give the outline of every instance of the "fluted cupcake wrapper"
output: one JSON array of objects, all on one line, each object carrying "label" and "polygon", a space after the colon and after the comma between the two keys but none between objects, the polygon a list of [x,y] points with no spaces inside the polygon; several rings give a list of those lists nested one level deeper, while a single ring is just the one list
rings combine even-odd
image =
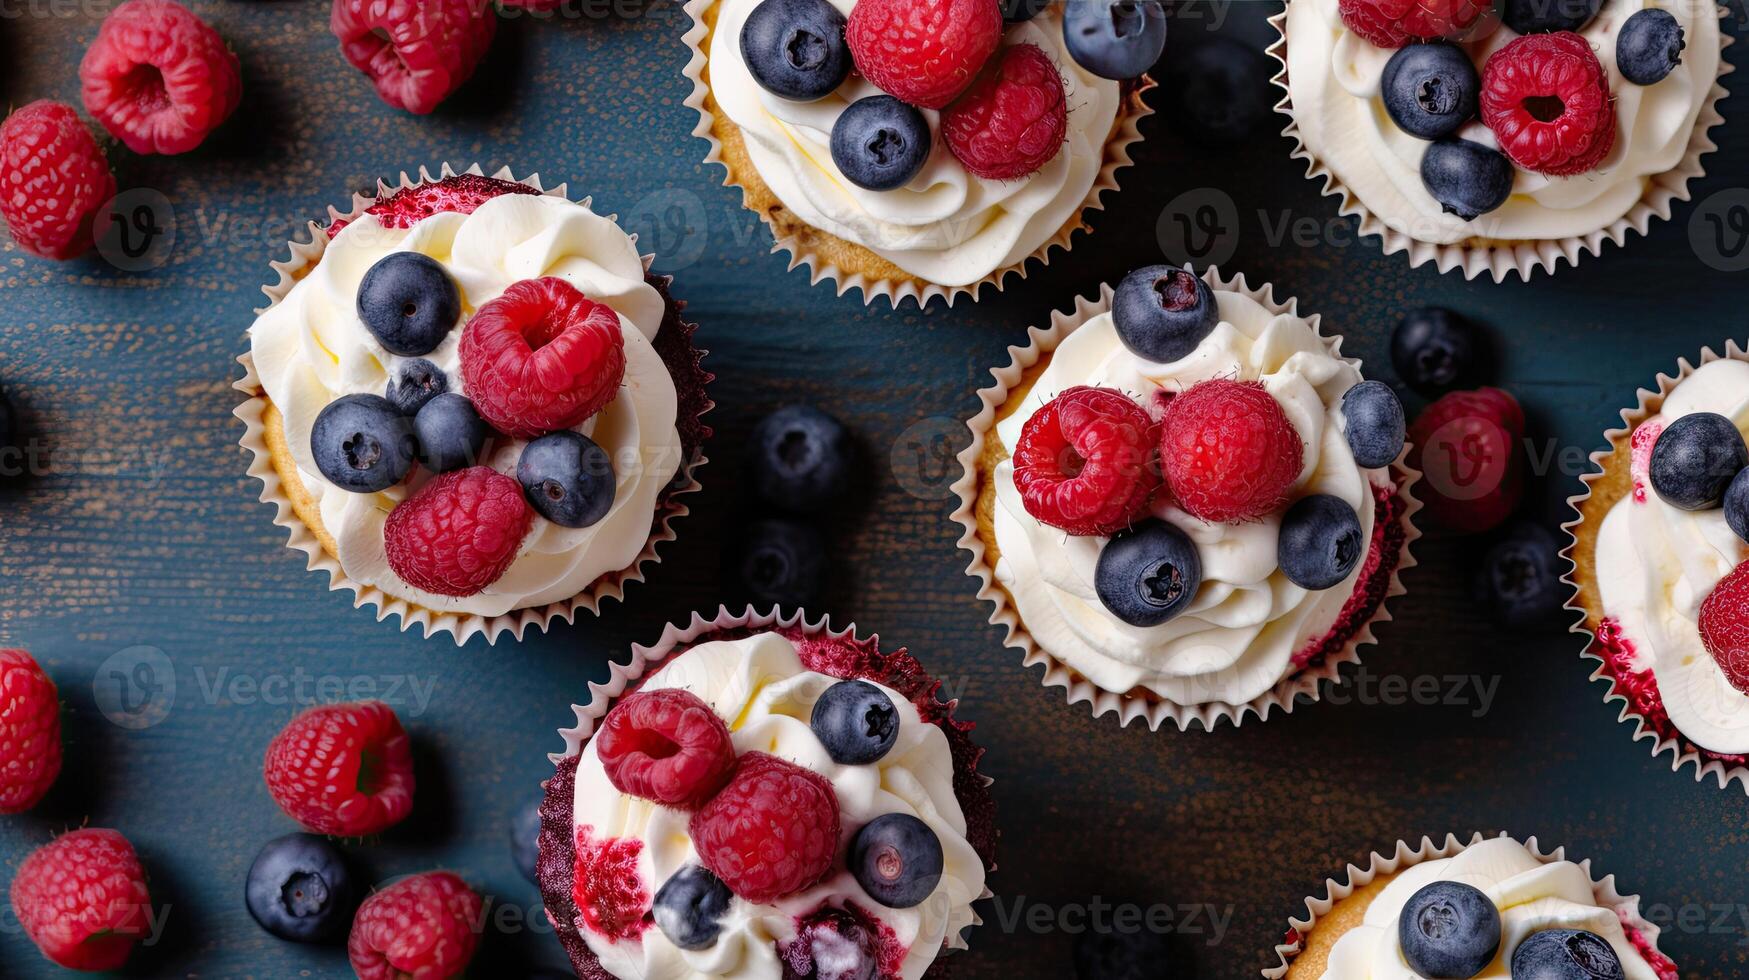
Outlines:
[{"label": "fluted cupcake wrapper", "polygon": [[[1053,250],[1069,251],[1075,233],[1086,230],[1085,213],[1103,209],[1103,195],[1118,190],[1117,171],[1132,165],[1130,147],[1141,140],[1140,121],[1153,114],[1142,95],[1157,85],[1147,74],[1125,85],[1118,118],[1106,142],[1101,170],[1076,214],[1047,241],[1018,263],[998,269],[973,284],[952,286],[917,281],[872,277],[860,271],[847,271],[802,239],[780,227],[770,212],[752,207],[775,237],[771,252],[789,252],[789,270],[806,264],[812,286],[829,280],[840,297],[853,288],[861,291],[865,305],[871,305],[882,296],[895,308],[908,299],[923,308],[940,298],[949,306],[966,295],[974,302],[987,284],[1000,291],[1011,272],[1024,280],[1033,261],[1048,266]],[[721,165],[725,171],[724,185],[741,188],[745,197],[751,187],[767,190],[759,174],[739,174],[723,156],[723,144],[713,131],[716,115],[709,106],[708,57],[703,45],[712,32],[705,13],[722,0],[687,0],[684,8],[692,23],[684,38],[692,54],[683,72],[694,88],[684,103],[697,111],[700,118],[692,133],[710,144],[704,163]]]},{"label": "fluted cupcake wrapper", "polygon": [[1597,631],[1607,616],[1596,594],[1596,542],[1604,518],[1623,495],[1620,488],[1599,486],[1616,466],[1631,466],[1633,432],[1646,421],[1659,413],[1671,392],[1698,368],[1725,358],[1749,363],[1749,350],[1730,340],[1721,354],[1707,347],[1694,362],[1681,358],[1674,374],[1659,373],[1655,389],[1642,388],[1636,393],[1637,404],[1620,412],[1624,427],[1604,433],[1611,448],[1591,454],[1592,470],[1581,476],[1583,491],[1567,500],[1577,517],[1562,526],[1571,540],[1561,554],[1571,567],[1562,580],[1574,590],[1565,607],[1580,616],[1570,630],[1591,640],[1582,656],[1599,664],[1589,679],[1607,684],[1604,702],[1621,702],[1619,722],[1633,724],[1635,741],[1650,740],[1654,759],[1669,754],[1673,773],[1692,766],[1697,783],[1713,776],[1721,790],[1736,782],[1749,794],[1749,766],[1728,763],[1710,756],[1686,738],[1668,738],[1651,725],[1645,716],[1633,710],[1632,702],[1610,675]]},{"label": "fluted cupcake wrapper", "polygon": [[[1291,119],[1282,132],[1295,140],[1294,158],[1306,160],[1308,178],[1323,181],[1323,194],[1341,199],[1340,214],[1358,218],[1360,235],[1380,237],[1385,255],[1406,252],[1412,268],[1432,262],[1441,273],[1458,270],[1469,280],[1487,274],[1498,284],[1514,274],[1527,281],[1539,270],[1553,274],[1563,260],[1574,265],[1586,254],[1600,255],[1606,242],[1624,246],[1630,234],[1645,235],[1653,219],[1669,219],[1675,202],[1690,200],[1689,182],[1706,174],[1700,158],[1717,148],[1707,132],[1723,120],[1717,105],[1727,94],[1721,78],[1735,69],[1721,57],[1719,79],[1715,81],[1688,140],[1687,152],[1675,168],[1647,179],[1642,196],[1625,215],[1590,234],[1553,239],[1502,241],[1479,244],[1436,244],[1424,242],[1385,223],[1306,146],[1300,132],[1288,84],[1286,9],[1269,19],[1278,36],[1267,52],[1281,67],[1272,80],[1283,94],[1275,109]],[[1721,51],[1734,42],[1729,31],[1721,31]],[[1721,5],[1718,10],[1720,18],[1729,20],[1729,10]],[[1314,0],[1286,0],[1305,3]]]},{"label": "fluted cupcake wrapper", "polygon": [[[1323,685],[1338,683],[1342,666],[1360,662],[1359,647],[1376,642],[1372,627],[1389,620],[1388,599],[1405,593],[1400,574],[1415,565],[1410,546],[1421,536],[1411,518],[1422,508],[1411,491],[1421,474],[1407,466],[1408,446],[1391,468],[1398,495],[1405,504],[1399,520],[1405,534],[1396,565],[1377,610],[1340,649],[1305,669],[1292,670],[1263,695],[1242,703],[1222,701],[1180,704],[1156,695],[1141,697],[1102,689],[1047,651],[1028,630],[1009,592],[998,582],[978,527],[977,510],[980,491],[980,461],[999,412],[1028,370],[1088,321],[1109,311],[1114,287],[1103,283],[1097,297],[1076,297],[1073,309],[1053,312],[1048,326],[1029,328],[1027,346],[1010,346],[1010,364],[991,370],[997,384],[980,390],[981,411],[967,422],[972,442],[957,458],[964,472],[952,487],[960,502],[952,518],[965,529],[957,544],[972,556],[966,573],[979,581],[978,597],[994,605],[988,621],[1005,629],[1005,644],[1022,652],[1024,667],[1044,666],[1043,685],[1065,689],[1069,704],[1088,703],[1095,719],[1114,713],[1123,727],[1140,719],[1156,731],[1169,722],[1182,731],[1196,724],[1212,732],[1222,720],[1237,726],[1253,715],[1266,722],[1275,710],[1290,714],[1298,701],[1319,701]],[[1202,275],[1212,288],[1241,292],[1275,314],[1297,316],[1297,300],[1276,301],[1271,284],[1252,288],[1242,275],[1229,280],[1212,266]],[[1317,314],[1308,318],[1334,356],[1340,357],[1341,337],[1322,335]]]},{"label": "fluted cupcake wrapper", "polygon": [[[1321,892],[1305,899],[1305,914],[1288,919],[1287,941],[1274,947],[1280,963],[1262,971],[1262,977],[1277,980],[1286,976],[1294,959],[1304,948],[1303,940],[1336,905],[1381,877],[1394,875],[1423,862],[1450,858],[1491,838],[1478,832],[1464,842],[1454,834],[1437,843],[1428,836],[1415,845],[1400,840],[1388,853],[1373,852],[1364,868],[1349,864],[1342,876],[1327,879]],[[1613,875],[1596,878],[1590,860],[1575,862],[1590,879],[1595,900],[1599,907],[1614,910],[1625,927],[1639,933],[1652,952],[1663,956],[1658,947],[1659,927],[1647,921],[1640,912],[1640,895],[1622,895]],[[1544,865],[1567,861],[1564,846],[1545,853],[1534,836],[1524,842],[1527,849]]]},{"label": "fluted cupcake wrapper", "polygon": [[[701,489],[695,473],[707,460],[702,452],[687,462],[687,482],[666,490],[659,498],[657,515],[650,538],[633,562],[620,571],[605,575],[572,599],[491,616],[433,610],[351,579],[297,512],[277,469],[267,442],[266,415],[271,405],[249,352],[238,357],[244,376],[232,385],[245,399],[232,413],[246,425],[240,444],[251,456],[248,474],[262,483],[261,501],[275,506],[275,524],[289,531],[288,547],[306,554],[308,570],[328,572],[331,591],[351,590],[355,608],[374,607],[379,621],[397,615],[403,631],[419,625],[425,637],[447,631],[459,646],[478,634],[493,644],[507,632],[519,641],[530,626],[545,631],[555,619],[571,623],[581,611],[595,615],[606,600],[622,600],[626,584],[643,580],[645,565],[659,562],[657,546],[676,537],[671,522],[689,513],[689,507],[675,498]],[[463,173],[485,175],[478,163],[459,173],[445,163],[435,175],[423,166],[415,176],[402,171],[396,184],[379,181],[375,196],[355,193],[348,211],[330,207],[327,222],[309,221],[304,238],[289,241],[290,257],[270,264],[278,280],[262,288],[269,302],[255,311],[259,315],[281,302],[293,287],[324,255],[329,239],[326,229],[336,221],[354,221],[382,196]],[[549,196],[566,197],[566,184],[545,189],[538,174],[519,179],[506,167],[490,176],[525,184]],[[646,273],[655,257],[643,256]]]}]

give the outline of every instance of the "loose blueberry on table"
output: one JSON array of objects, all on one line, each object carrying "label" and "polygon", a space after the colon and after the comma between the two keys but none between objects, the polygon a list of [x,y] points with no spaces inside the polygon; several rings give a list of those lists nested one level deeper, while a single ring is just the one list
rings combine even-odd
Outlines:
[{"label": "loose blueberry on table", "polygon": [[1087,930],[1077,937],[1073,951],[1075,980],[1182,980],[1190,975],[1168,936],[1162,933],[1144,929],[1136,932],[1122,932],[1110,930]]},{"label": "loose blueberry on table", "polygon": [[510,835],[510,845],[512,861],[521,875],[532,884],[539,884],[537,871],[538,857],[538,841],[541,827],[540,802],[538,798],[519,808],[511,820]]},{"label": "loose blueberry on table", "polygon": [[791,405],[778,409],[757,423],[751,435],[752,456],[751,475],[753,488],[762,501],[788,511],[807,514],[825,511],[840,501],[850,487],[856,454],[851,434],[837,419],[809,405]]},{"label": "loose blueberry on table", "polygon": [[1478,377],[1484,358],[1486,339],[1474,323],[1452,310],[1436,307],[1423,307],[1408,312],[1394,329],[1391,341],[1391,359],[1397,374],[1414,390],[1424,395],[1437,396],[1456,388],[1467,387],[1482,380]]},{"label": "loose blueberry on table", "polygon": [[742,585],[755,602],[794,609],[806,607],[821,591],[827,566],[825,539],[816,528],[798,521],[777,518],[755,521],[748,529],[736,569]]},{"label": "loose blueberry on table", "polygon": [[274,839],[263,846],[249,869],[245,893],[248,912],[264,930],[279,938],[299,943],[327,943],[345,935],[360,896],[344,854],[326,839],[309,834],[295,833]]},{"label": "loose blueberry on table", "polygon": [[1475,590],[1479,599],[1507,626],[1520,629],[1542,624],[1557,615],[1570,594],[1561,581],[1561,572],[1558,567],[1560,547],[1552,533],[1537,524],[1520,524],[1487,550],[1478,569]]}]

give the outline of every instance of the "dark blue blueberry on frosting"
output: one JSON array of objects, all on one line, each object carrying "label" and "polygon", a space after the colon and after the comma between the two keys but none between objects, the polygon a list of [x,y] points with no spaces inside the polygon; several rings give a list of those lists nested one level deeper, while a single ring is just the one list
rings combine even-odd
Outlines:
[{"label": "dark blue blueberry on frosting", "polygon": [[1424,186],[1445,212],[1469,221],[1499,208],[1510,196],[1515,178],[1514,168],[1506,156],[1498,151],[1471,141],[1449,136],[1430,145],[1423,157],[1420,171]]},{"label": "dark blue blueberry on frosting", "polygon": [[1344,394],[1342,405],[1346,426],[1345,436],[1358,465],[1368,468],[1388,467],[1400,455],[1406,440],[1406,417],[1401,401],[1389,386],[1379,381],[1373,380],[1360,383]]},{"label": "dark blue blueberry on frosting", "polygon": [[431,399],[448,391],[448,376],[430,360],[418,358],[403,362],[389,382],[386,392],[387,399],[405,415],[413,416]]},{"label": "dark blue blueberry on frosting", "polygon": [[1684,31],[1674,16],[1663,9],[1642,9],[1629,17],[1618,33],[1616,58],[1617,66],[1626,80],[1637,85],[1653,85],[1667,77],[1681,61],[1681,54],[1685,46]]},{"label": "dark blue blueberry on frosting", "polygon": [[526,445],[518,462],[517,477],[531,506],[548,521],[566,528],[585,528],[599,522],[611,508],[616,494],[616,481],[611,458],[601,447],[588,437],[570,430],[562,430],[537,438]]},{"label": "dark blue blueberry on frosting", "polygon": [[1072,58],[1084,69],[1103,78],[1121,80],[1138,78],[1152,67],[1164,51],[1168,29],[1163,3],[1158,0],[1066,0],[1063,21],[1065,45]]},{"label": "dark blue blueberry on frosting", "polygon": [[859,830],[850,845],[849,869],[870,898],[889,908],[906,909],[922,904],[938,887],[944,868],[944,854],[939,838],[922,820],[908,814],[892,813],[877,818]]},{"label": "dark blue blueberry on frosting", "polygon": [[826,689],[816,703],[811,714],[811,727],[834,762],[843,765],[867,765],[885,758],[896,742],[900,725],[899,712],[891,698],[877,686],[861,680],[840,681]]},{"label": "dark blue blueberry on frosting", "polygon": [[1511,963],[1511,980],[1626,980],[1622,963],[1611,945],[1601,937],[1588,931],[1565,929],[1547,929],[1533,934],[1525,939],[1514,952]]},{"label": "dark blue blueberry on frosting", "polygon": [[1480,974],[1495,959],[1502,941],[1502,924],[1499,911],[1486,894],[1472,886],[1454,881],[1437,881],[1416,892],[1405,905],[1398,919],[1400,948],[1406,962],[1420,976],[1429,980],[1467,980]]},{"label": "dark blue blueberry on frosting", "polygon": [[1190,354],[1213,332],[1220,319],[1218,302],[1206,282],[1189,270],[1157,264],[1133,271],[1124,278],[1114,293],[1111,314],[1120,341],[1132,352],[1145,359],[1159,363],[1172,363]]},{"label": "dark blue blueberry on frosting", "polygon": [[333,400],[319,414],[311,429],[311,451],[320,474],[339,489],[357,493],[372,493],[382,491],[401,482],[412,468],[416,454],[412,422],[384,397],[366,394],[352,394]]},{"label": "dark blue blueberry on frosting", "polygon": [[834,123],[830,138],[830,149],[833,161],[848,181],[867,190],[888,191],[904,187],[922,170],[930,155],[933,139],[927,120],[918,109],[889,95],[875,95],[858,100],[845,109]]},{"label": "dark blue blueberry on frosting", "polygon": [[1386,63],[1381,80],[1383,100],[1388,114],[1402,131],[1422,139],[1432,140],[1451,135],[1476,114],[1480,84],[1475,66],[1462,48],[1446,42],[1413,43],[1396,51]]},{"label": "dark blue blueberry on frosting", "polygon": [[1655,444],[1650,464],[1650,481],[1658,496],[1673,507],[1689,511],[1709,510],[1719,507],[1732,483],[1749,464],[1749,449],[1741,433],[1730,419],[1714,413],[1696,413],[1680,418],[1666,427]]},{"label": "dark blue blueberry on frosting", "polygon": [[679,949],[691,951],[709,949],[716,943],[722,929],[722,922],[733,900],[731,890],[712,873],[701,866],[690,865],[675,873],[658,891],[652,906],[652,916],[658,928]]},{"label": "dark blue blueberry on frosting", "polygon": [[1520,34],[1568,31],[1580,31],[1595,18],[1602,5],[1602,0],[1505,0],[1502,18],[1507,27]]},{"label": "dark blue blueberry on frosting", "polygon": [[1291,506],[1283,516],[1278,539],[1278,565],[1289,580],[1305,589],[1319,591],[1331,588],[1347,579],[1365,555],[1367,546],[1361,524],[1353,508],[1340,498],[1329,495],[1312,495],[1301,499]]},{"label": "dark blue blueberry on frosting", "polygon": [[793,101],[815,101],[837,90],[852,69],[852,57],[845,37],[846,17],[827,0],[764,0],[745,20],[740,36],[743,59],[756,82],[774,95]]},{"label": "dark blue blueberry on frosting", "polygon": [[419,449],[419,462],[433,472],[442,473],[475,465],[481,461],[483,450],[493,431],[467,398],[455,393],[445,393],[428,400],[414,417],[414,427]]},{"label": "dark blue blueberry on frosting", "polygon": [[1727,491],[1724,501],[1724,507],[1728,524],[1745,542],[1749,542],[1749,469],[1744,469],[1733,481]]},{"label": "dark blue blueberry on frosting", "polygon": [[1202,568],[1196,544],[1182,531],[1166,521],[1151,519],[1110,538],[1101,551],[1095,570],[1095,592],[1106,609],[1123,622],[1139,627],[1157,626],[1171,620],[1191,605],[1201,585]]},{"label": "dark blue blueberry on frosting", "polygon": [[360,284],[356,298],[356,309],[360,320],[385,349],[398,356],[415,357],[427,354],[436,349],[456,326],[461,316],[461,300],[456,285],[442,265],[425,255],[415,252],[395,252],[381,259],[367,271]]}]

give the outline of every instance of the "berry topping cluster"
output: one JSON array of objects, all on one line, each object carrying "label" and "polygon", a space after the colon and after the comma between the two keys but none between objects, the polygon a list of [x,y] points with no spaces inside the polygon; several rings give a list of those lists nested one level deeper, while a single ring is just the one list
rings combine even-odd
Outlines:
[{"label": "berry topping cluster", "polygon": [[[1121,621],[1140,628],[1163,624],[1191,607],[1202,582],[1202,560],[1195,543],[1182,529],[1152,515],[1164,503],[1209,525],[1251,523],[1279,513],[1278,566],[1292,583],[1313,592],[1333,588],[1360,568],[1370,546],[1357,513],[1341,499],[1321,494],[1292,499],[1304,468],[1305,444],[1279,402],[1262,383],[1212,378],[1175,393],[1162,391],[1142,401],[1110,388],[1079,386],[1062,391],[1029,417],[1012,452],[1014,482],[1027,513],[1040,522],[1081,536],[1107,536],[1096,565],[1095,591],[1104,607]],[[1217,300],[1206,282],[1189,271],[1156,265],[1129,274],[1114,294],[1111,316],[1119,340],[1136,356],[1159,364],[1189,357],[1221,324]],[[1357,464],[1368,469],[1390,466],[1402,454],[1406,440],[1405,412],[1395,393],[1383,383],[1361,382],[1343,396],[1345,437]]]},{"label": "berry topping cluster", "polygon": [[[1476,0],[1340,0],[1339,11],[1345,26],[1372,44],[1394,50],[1381,76],[1381,100],[1388,117],[1406,134],[1430,142],[1420,166],[1423,185],[1445,211],[1467,221],[1501,207],[1511,195],[1518,168],[1561,178],[1597,170],[1617,143],[1617,125],[1608,71],[1581,32],[1597,15],[1601,0],[1550,3],[1545,0],[1506,0],[1503,23],[1518,36],[1492,53],[1478,69],[1461,43],[1487,22],[1481,15],[1489,6]],[[1641,86],[1659,83],[1679,64],[1685,40],[1678,20],[1666,10],[1648,9],[1633,13],[1617,30],[1615,60],[1625,82]],[[1497,148],[1458,135],[1477,120],[1490,131]]]},{"label": "berry topping cluster", "polygon": [[[1483,890],[1458,881],[1436,881],[1420,889],[1407,901],[1398,919],[1398,945],[1404,962],[1419,976],[1466,980],[1481,975],[1499,956],[1505,937],[1501,911]],[[1543,927],[1520,939],[1509,960],[1512,980],[1618,980],[1625,975],[1619,958],[1608,941],[1589,931]]]},{"label": "berry topping cluster", "polygon": [[[1046,5],[1032,0],[858,0],[847,19],[827,0],[764,0],[746,19],[738,39],[743,59],[754,80],[770,95],[799,103],[821,100],[839,89],[854,70],[885,93],[852,102],[835,120],[830,140],[832,160],[847,181],[870,191],[891,191],[908,185],[928,163],[937,136],[923,110],[940,110],[939,139],[970,173],[987,180],[1019,180],[1034,174],[1058,155],[1066,139],[1069,106],[1064,78],[1048,54],[1035,44],[1002,45],[1007,28],[1035,17]],[[1064,45],[1076,62],[1095,75],[1118,80],[1138,78],[1161,56],[1166,38],[1166,19],[1158,0],[1070,0],[1063,13]]]}]

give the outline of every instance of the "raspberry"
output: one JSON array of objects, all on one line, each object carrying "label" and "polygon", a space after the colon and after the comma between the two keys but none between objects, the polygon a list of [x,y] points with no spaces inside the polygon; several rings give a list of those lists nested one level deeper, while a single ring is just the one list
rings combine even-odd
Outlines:
[{"label": "raspberry", "polygon": [[748,753],[742,759],[730,783],[690,819],[690,832],[701,863],[740,897],[755,905],[767,904],[817,883],[832,867],[839,844],[840,820],[837,798],[831,784],[817,774],[786,761],[760,753]]},{"label": "raspberry", "polygon": [[1423,472],[1425,479],[1417,490],[1429,518],[1451,530],[1476,534],[1499,526],[1514,513],[1523,494],[1525,480],[1523,454],[1518,450],[1524,434],[1525,421],[1522,409],[1511,395],[1499,389],[1486,388],[1475,391],[1450,393],[1426,408],[1410,427],[1411,450],[1407,465]]},{"label": "raspberry", "polygon": [[468,392],[481,416],[500,431],[515,438],[532,438],[580,424],[614,400],[625,373],[624,340],[618,315],[609,307],[591,300],[564,279],[551,277],[515,282],[498,297],[482,306],[465,327],[458,351]]},{"label": "raspberry", "polygon": [[117,831],[91,828],[67,833],[29,855],[20,866],[9,891],[14,912],[25,932],[49,960],[68,969],[87,971],[112,971],[124,965],[136,942],[150,935],[151,917],[150,898],[143,870],[131,843]]},{"label": "raspberry", "polygon": [[26,651],[0,648],[0,814],[24,813],[40,802],[54,784],[62,768],[61,711],[56,685]]},{"label": "raspberry", "polygon": [[971,84],[1001,42],[1004,24],[1000,5],[994,0],[858,0],[848,18],[846,37],[857,70],[882,90],[916,107],[939,109],[945,107]]},{"label": "raspberry", "polygon": [[640,937],[650,921],[651,898],[638,871],[638,861],[644,844],[637,838],[595,839],[589,827],[578,827],[574,836],[575,854],[572,899],[581,914],[579,928],[587,928],[615,942]]},{"label": "raspberry", "polygon": [[271,797],[289,816],[313,832],[335,836],[356,837],[380,832],[402,821],[412,810],[415,785],[410,741],[393,710],[381,701],[316,706],[296,716],[271,742],[265,755],[264,776]]},{"label": "raspberry", "polygon": [[347,61],[371,78],[381,99],[391,106],[421,115],[430,113],[472,75],[493,40],[497,23],[491,4],[482,0],[334,0],[329,29],[340,41],[341,50]]},{"label": "raspberry", "polygon": [[611,784],[625,794],[686,810],[697,810],[727,783],[735,767],[735,752],[727,726],[708,705],[692,693],[674,688],[634,694],[624,699],[608,715],[594,743]]},{"label": "raspberry", "polygon": [[515,559],[534,518],[518,482],[483,465],[438,475],[414,495],[397,505],[384,524],[385,547],[390,568],[406,582],[426,592],[455,598],[479,594],[501,577]]},{"label": "raspberry", "polygon": [[105,18],[95,42],[86,52],[79,69],[84,104],[88,112],[134,152],[144,154],[181,154],[195,149],[237,109],[243,90],[238,59],[213,28],[174,0],[127,0]]},{"label": "raspberry", "polygon": [[1734,688],[1749,695],[1749,563],[1743,563],[1723,579],[1702,604],[1698,626],[1704,645]]},{"label": "raspberry", "polygon": [[1630,471],[1632,479],[1632,498],[1637,503],[1643,504],[1647,502],[1650,483],[1650,461],[1658,439],[1664,429],[1664,424],[1656,421],[1647,421],[1633,431],[1630,442]]},{"label": "raspberry", "polygon": [[1519,167],[1549,175],[1568,176],[1592,170],[1606,157],[1615,143],[1617,126],[1607,73],[1583,36],[1569,32],[1520,36],[1493,54],[1483,67],[1480,106],[1482,120],[1494,133],[1502,149]]},{"label": "raspberry", "polygon": [[992,71],[985,72],[969,91],[942,112],[941,129],[948,148],[973,175],[990,180],[1016,180],[1038,171],[1058,154],[1066,140],[1067,118],[1066,93],[1062,77],[1050,57],[1034,44],[1023,44],[1008,48]]},{"label": "raspberry", "polygon": [[1425,40],[1456,35],[1469,28],[1490,5],[1479,0],[1339,0],[1339,13],[1344,23],[1357,34],[1374,44],[1389,49],[1401,48],[1412,39]]},{"label": "raspberry", "polygon": [[348,959],[360,980],[398,980],[409,977],[431,980],[460,976],[478,949],[483,913],[483,900],[458,876],[446,870],[415,875],[401,880],[367,898],[356,913],[347,945]]},{"label": "raspberry", "polygon": [[1068,389],[1034,413],[1024,426],[1014,454],[1014,480],[1027,512],[1040,522],[1080,535],[1107,535],[1117,532],[1145,514],[1161,480],[1152,460],[1160,430],[1142,407],[1128,397],[1111,389],[1082,386]]},{"label": "raspberry", "polygon": [[1212,523],[1236,523],[1256,520],[1281,508],[1300,475],[1305,451],[1300,437],[1273,396],[1259,383],[1220,379],[1198,383],[1171,400],[1162,428],[1161,461],[1167,483],[1181,508],[1193,516]]},{"label": "raspberry", "polygon": [[[366,209],[366,213],[375,215],[384,227],[407,230],[426,218],[439,213],[471,214],[487,201],[506,194],[539,195],[539,191],[525,184],[472,174],[458,174],[437,181],[401,189],[381,199]],[[331,239],[350,222],[339,220],[330,225],[328,234]]]},{"label": "raspberry", "polygon": [[0,124],[0,212],[18,246],[34,254],[59,261],[74,258],[88,251],[94,243],[93,219],[115,195],[116,185],[105,156],[75,110],[65,104],[43,100],[19,108]]}]

